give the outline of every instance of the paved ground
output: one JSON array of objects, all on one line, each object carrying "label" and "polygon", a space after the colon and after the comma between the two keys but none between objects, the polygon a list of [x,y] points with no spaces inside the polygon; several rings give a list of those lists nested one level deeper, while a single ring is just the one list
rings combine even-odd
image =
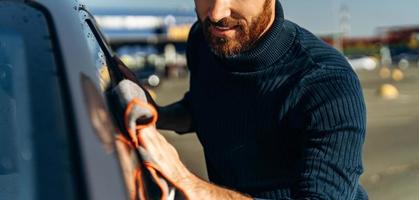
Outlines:
[{"label": "paved ground", "polygon": [[[377,71],[367,72],[359,72],[359,76],[363,85],[368,112],[368,123],[367,136],[364,149],[364,158],[365,172],[360,180],[367,190],[371,199],[386,200],[415,200],[419,199],[419,69],[410,69],[405,71],[406,78],[399,82],[380,79]],[[174,144],[179,151],[183,160],[192,171],[205,179],[207,177],[206,173],[202,148],[194,134],[181,136],[175,134],[170,132],[165,132],[166,137]],[[181,98],[188,87],[188,79],[179,79],[177,80],[169,80],[163,83],[162,87],[155,90],[158,96],[158,102],[163,105]],[[400,89],[400,98],[393,100],[384,100],[377,95],[377,88],[384,83],[391,83]]]},{"label": "paved ground", "polygon": [[[365,173],[361,180],[369,193],[372,199],[389,200],[397,199],[400,200],[415,200],[419,199],[419,97],[419,69],[406,70],[406,79],[399,82],[392,82],[388,80],[381,80],[377,77],[375,72],[363,73],[359,74],[363,85],[368,111],[368,129],[364,152]],[[379,85],[385,82],[392,83],[399,88],[400,94],[400,98],[393,100],[383,100],[376,95],[376,91]]]}]

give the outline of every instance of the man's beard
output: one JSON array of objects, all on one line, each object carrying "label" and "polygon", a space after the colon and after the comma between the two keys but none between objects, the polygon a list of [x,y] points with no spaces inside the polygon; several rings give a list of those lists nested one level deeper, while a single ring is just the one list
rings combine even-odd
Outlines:
[{"label": "man's beard", "polygon": [[[262,13],[258,16],[253,18],[249,26],[244,19],[235,19],[230,17],[221,19],[217,22],[210,21],[208,17],[203,21],[203,29],[204,35],[213,53],[219,56],[224,57],[232,57],[252,48],[268,26],[272,16],[271,4],[272,0],[266,0],[263,7]],[[228,27],[230,28],[235,27],[235,33],[233,38],[214,36],[216,35],[211,34],[210,29],[211,26]]]}]

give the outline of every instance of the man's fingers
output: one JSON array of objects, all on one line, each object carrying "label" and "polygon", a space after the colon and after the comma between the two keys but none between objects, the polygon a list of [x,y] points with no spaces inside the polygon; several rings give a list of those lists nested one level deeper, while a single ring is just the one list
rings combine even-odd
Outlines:
[{"label": "man's fingers", "polygon": [[177,152],[175,148],[153,127],[149,127],[141,130],[138,136],[140,141],[141,146],[138,149],[143,158],[145,162],[150,162],[156,166],[158,171],[162,174],[163,177],[167,178],[170,182],[174,183],[182,177],[185,176],[181,174],[187,173],[187,169],[180,160]]},{"label": "man's fingers", "polygon": [[156,142],[155,136],[153,136],[153,134],[150,130],[150,128],[143,128],[145,129],[141,129],[138,133],[138,137],[142,142],[144,147],[147,148],[151,145],[154,145]]},{"label": "man's fingers", "polygon": [[[145,141],[145,143],[149,143],[156,146],[162,146],[167,144],[168,143],[166,139],[153,127],[147,127],[149,128],[142,129],[139,134],[139,137],[143,138]],[[148,145],[146,144],[145,144],[146,146]]]},{"label": "man's fingers", "polygon": [[148,149],[152,149],[151,150],[155,148],[154,146],[156,146],[154,139],[150,137],[148,133],[144,131],[140,131],[137,136],[139,141],[140,146],[148,150]]},{"label": "man's fingers", "polygon": [[146,161],[155,163],[154,162],[154,161],[150,155],[145,148],[144,148],[140,146],[139,148],[138,146],[138,149],[143,160]]},{"label": "man's fingers", "polygon": [[[175,155],[178,159],[178,155],[176,149],[169,143],[167,141],[164,136],[159,133],[155,128],[145,128],[140,132],[139,136],[141,141],[144,148],[156,162],[158,162],[164,159],[166,160],[169,159],[169,160],[173,158],[171,157],[167,158],[167,155]],[[173,157],[174,160],[175,158],[175,157]]]},{"label": "man's fingers", "polygon": [[170,146],[160,134],[154,129],[156,128],[149,127],[151,128],[146,128],[140,131],[139,138],[144,148],[149,154],[149,156],[153,158],[151,159],[157,162],[163,159],[164,159],[164,154],[166,154],[168,150],[167,146]]}]

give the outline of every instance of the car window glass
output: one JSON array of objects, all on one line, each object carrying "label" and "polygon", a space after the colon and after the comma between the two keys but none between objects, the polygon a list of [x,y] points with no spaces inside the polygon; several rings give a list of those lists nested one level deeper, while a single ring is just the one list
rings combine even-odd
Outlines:
[{"label": "car window glass", "polygon": [[100,46],[86,21],[87,20],[89,16],[84,10],[80,11],[80,16],[82,24],[82,29],[85,35],[89,48],[91,54],[94,59],[97,76],[99,78],[100,82],[101,89],[104,91],[109,88],[111,82],[108,68],[108,64],[105,56],[104,53],[100,47]]},{"label": "car window glass", "polygon": [[[17,132],[16,103],[14,96],[13,82],[15,81],[13,76],[16,67],[25,67],[21,60],[25,60],[25,54],[23,42],[23,37],[17,33],[9,30],[0,29],[0,114],[0,129],[2,133],[0,135],[0,192],[0,199],[15,199],[19,196],[17,190],[19,186],[19,177],[18,148],[17,144],[18,138]],[[6,51],[6,46],[10,47]]]},{"label": "car window glass", "polygon": [[[89,48],[91,54],[95,60],[95,65],[97,73],[97,77],[99,78],[102,91],[103,92],[110,88],[111,82],[108,67],[107,59],[99,43],[87,21],[90,20],[89,15],[86,11],[82,10],[80,12],[80,17],[82,21],[82,28],[86,38],[88,42]],[[122,140],[117,139],[115,142],[115,146],[121,168],[122,174],[124,178],[125,182],[126,189],[131,199],[136,199],[135,195],[136,187],[136,183],[134,177],[135,173],[138,168],[138,158],[134,150]],[[117,138],[119,138],[120,134]],[[92,30],[97,31],[99,30]]]},{"label": "car window glass", "polygon": [[67,115],[62,97],[62,90],[58,67],[59,52],[54,44],[55,39],[52,34],[54,29],[50,29],[46,15],[36,7],[32,7],[21,1],[0,1],[0,199],[77,199],[85,194],[79,194],[75,181],[77,164],[70,159],[73,152],[68,148],[73,146],[69,139]]}]

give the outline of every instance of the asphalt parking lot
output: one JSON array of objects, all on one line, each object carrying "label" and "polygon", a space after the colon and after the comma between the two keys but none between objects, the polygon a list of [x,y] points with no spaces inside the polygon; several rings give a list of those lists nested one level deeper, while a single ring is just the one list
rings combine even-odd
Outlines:
[{"label": "asphalt parking lot", "polygon": [[[370,199],[389,200],[415,200],[419,199],[419,84],[419,68],[409,68],[404,71],[404,79],[400,81],[394,81],[389,78],[383,79],[378,76],[378,70],[372,71],[359,71],[358,74],[362,83],[368,111],[367,115],[367,134],[364,149],[363,157],[365,170],[364,174],[361,178],[361,182],[369,193]],[[202,148],[196,136],[192,134],[180,136],[170,132],[163,132],[167,138],[178,150],[182,159],[191,170],[199,176],[205,179],[207,178]],[[157,96],[157,101],[163,105],[170,103],[181,98],[188,87],[188,78],[176,79],[165,80],[159,88],[155,89]],[[398,88],[400,94],[398,98],[391,100],[384,99],[377,94],[377,90],[383,83],[389,83]]]}]

